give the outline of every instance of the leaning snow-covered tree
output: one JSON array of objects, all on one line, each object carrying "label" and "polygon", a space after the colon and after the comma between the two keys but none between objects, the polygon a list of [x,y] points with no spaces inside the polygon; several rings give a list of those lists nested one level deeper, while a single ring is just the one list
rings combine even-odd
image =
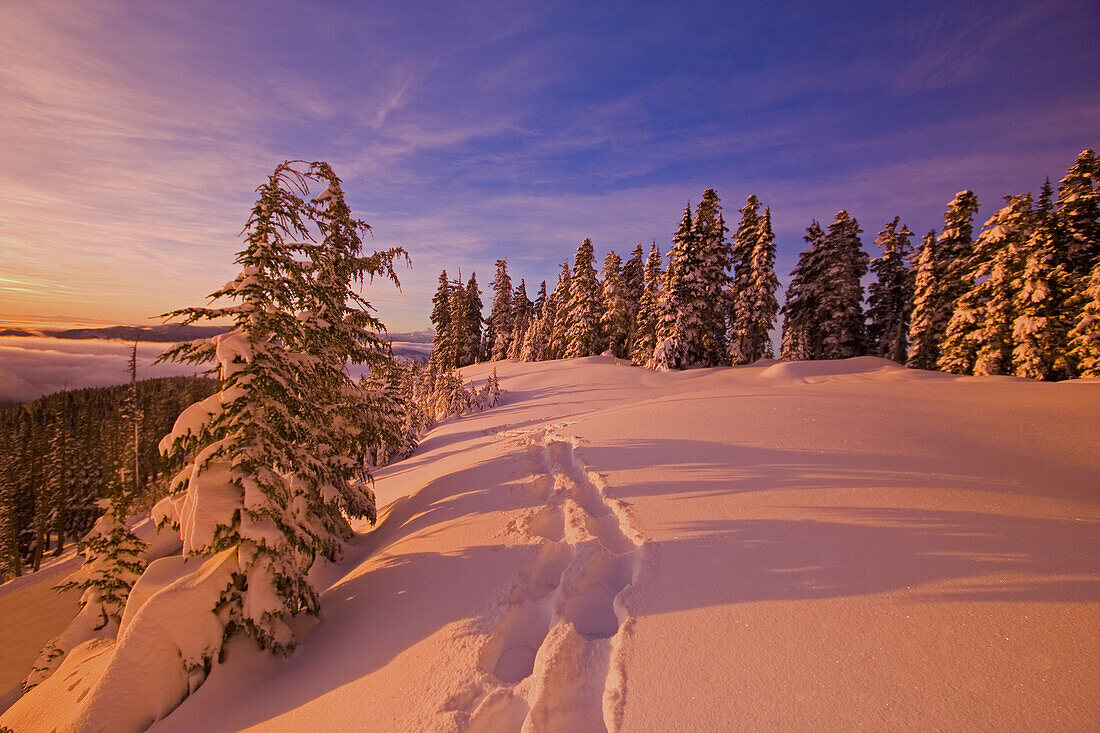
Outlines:
[{"label": "leaning snow-covered tree", "polygon": [[[300,612],[317,613],[320,601],[307,576],[319,554],[336,557],[342,539],[350,536],[349,518],[375,519],[374,501],[364,460],[377,441],[377,431],[358,428],[369,395],[347,375],[347,362],[365,363],[370,370],[388,363],[390,353],[377,332],[383,327],[352,286],[366,276],[395,279],[392,262],[404,252],[396,249],[363,257],[360,237],[366,226],[351,217],[338,180],[327,165],[316,162],[304,170],[284,162],[261,187],[245,231],[245,246],[236,259],[241,274],[213,294],[211,306],[183,309],[167,315],[189,322],[212,319],[229,320],[231,329],[212,338],[180,344],[161,357],[196,364],[215,363],[218,392],[184,410],[160,447],[185,465],[170,483],[173,493],[154,508],[154,515],[180,529],[184,553],[199,562],[162,601],[150,597],[121,634],[108,670],[89,695],[84,720],[129,721],[134,727],[163,715],[202,682],[230,634],[245,633],[273,652],[288,653],[295,643],[286,618]],[[127,711],[106,710],[119,700],[119,685],[142,684],[133,674],[145,668],[160,676],[148,697],[130,695]],[[308,185],[317,181],[326,187],[320,196],[307,202]]]}]

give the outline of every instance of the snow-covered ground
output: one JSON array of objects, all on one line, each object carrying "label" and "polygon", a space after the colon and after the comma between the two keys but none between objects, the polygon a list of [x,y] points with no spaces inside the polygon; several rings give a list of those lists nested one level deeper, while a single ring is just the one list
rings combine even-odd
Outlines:
[{"label": "snow-covered ground", "polygon": [[[504,393],[502,406],[437,426],[414,456],[379,472],[380,523],[354,541],[344,561],[313,574],[324,592],[322,617],[294,622],[300,647],[285,660],[257,651],[248,640],[236,640],[202,687],[152,729],[159,731],[284,730],[564,731],[835,730],[1100,730],[1100,469],[1100,382],[1039,383],[1009,378],[964,378],[909,370],[872,358],[656,374],[600,357],[567,361],[496,364]],[[48,705],[17,702],[0,720],[17,730],[66,730],[94,682],[94,660],[84,672],[59,670]],[[37,629],[33,604],[20,602],[50,580],[0,587],[4,625],[17,624],[29,640]],[[464,369],[468,378],[484,379],[491,365]]]}]

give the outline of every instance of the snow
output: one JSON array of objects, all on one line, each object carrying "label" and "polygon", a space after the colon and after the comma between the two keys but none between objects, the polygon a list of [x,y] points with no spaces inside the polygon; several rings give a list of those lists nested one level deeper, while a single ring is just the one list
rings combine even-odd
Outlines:
[{"label": "snow", "polygon": [[[413,456],[378,472],[379,525],[353,540],[342,563],[315,567],[310,579],[322,593],[322,616],[292,621],[299,648],[287,658],[272,657],[247,640],[234,641],[205,683],[153,727],[154,731],[344,729],[451,731],[820,729],[1083,730],[1100,728],[1095,690],[1100,688],[1100,547],[1099,380],[1041,383],[1004,377],[974,378],[911,370],[878,358],[786,363],[654,373],[605,356],[537,363],[506,361],[463,369],[468,382],[498,370],[504,397],[497,408],[449,420],[433,429]],[[9,727],[65,730],[95,713],[121,731],[146,721],[120,713],[142,697],[161,715],[187,686],[178,657],[194,658],[215,627],[184,632],[203,615],[172,606],[171,588],[198,577],[163,559],[139,582],[118,648],[83,649],[46,683],[58,682],[32,712],[28,695],[0,718]],[[206,578],[215,589],[228,566],[215,566]],[[110,656],[130,660],[104,676]]]},{"label": "snow", "polygon": [[189,480],[189,489],[179,509],[179,517],[185,554],[198,551],[213,544],[218,527],[227,524],[242,505],[243,490],[233,478],[233,472],[230,462],[226,460],[212,460],[205,465],[200,462],[204,453],[220,447],[220,441],[207,448],[196,457],[195,468]]},{"label": "snow", "polygon": [[[0,711],[6,710],[18,697],[20,685],[30,670],[44,644],[65,630],[78,614],[79,591],[71,590],[60,594],[50,590],[80,568],[80,561],[75,552],[75,545],[71,545],[60,557],[45,559],[39,573],[30,573],[0,585],[0,614],[4,631],[0,635]],[[137,536],[148,543],[147,558],[154,558],[180,551],[179,537],[170,531],[157,533],[149,520],[140,520],[130,526]]]}]

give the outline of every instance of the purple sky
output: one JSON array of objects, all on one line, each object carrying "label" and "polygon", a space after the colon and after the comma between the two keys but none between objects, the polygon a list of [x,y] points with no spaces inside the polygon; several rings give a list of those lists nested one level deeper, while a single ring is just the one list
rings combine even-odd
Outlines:
[{"label": "purple sky", "polygon": [[367,292],[392,330],[424,328],[439,269],[475,271],[487,286],[495,258],[507,256],[515,278],[527,277],[530,293],[589,235],[602,255],[654,239],[666,250],[684,205],[715,186],[731,220],[749,192],[771,206],[779,247],[777,268],[784,283],[812,218],[827,222],[843,207],[863,223],[865,248],[894,214],[919,234],[938,224],[945,204],[960,188],[978,192],[983,222],[1007,194],[1037,189],[1046,175],[1057,181],[1080,150],[1100,144],[1100,6],[1093,0],[889,3],[518,3],[92,2],[31,0],[0,6],[0,315],[134,322],[175,307],[195,304],[235,274],[232,259],[257,186],[280,160],[325,158],[343,178],[354,210],[374,226],[376,247],[404,244],[414,258],[401,294],[379,284]]}]

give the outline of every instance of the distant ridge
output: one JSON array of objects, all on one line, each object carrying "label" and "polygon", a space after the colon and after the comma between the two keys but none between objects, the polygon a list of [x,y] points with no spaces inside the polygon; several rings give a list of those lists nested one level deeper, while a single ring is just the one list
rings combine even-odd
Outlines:
[{"label": "distant ridge", "polygon": [[[210,337],[227,331],[229,326],[198,326],[169,323],[155,326],[116,326],[97,328],[57,329],[36,329],[10,328],[0,331],[0,336],[19,336],[30,337],[39,336],[75,340],[86,340],[90,339],[172,343]],[[430,329],[424,329],[419,331],[387,333],[385,337],[387,341],[431,344],[435,333]]]}]

